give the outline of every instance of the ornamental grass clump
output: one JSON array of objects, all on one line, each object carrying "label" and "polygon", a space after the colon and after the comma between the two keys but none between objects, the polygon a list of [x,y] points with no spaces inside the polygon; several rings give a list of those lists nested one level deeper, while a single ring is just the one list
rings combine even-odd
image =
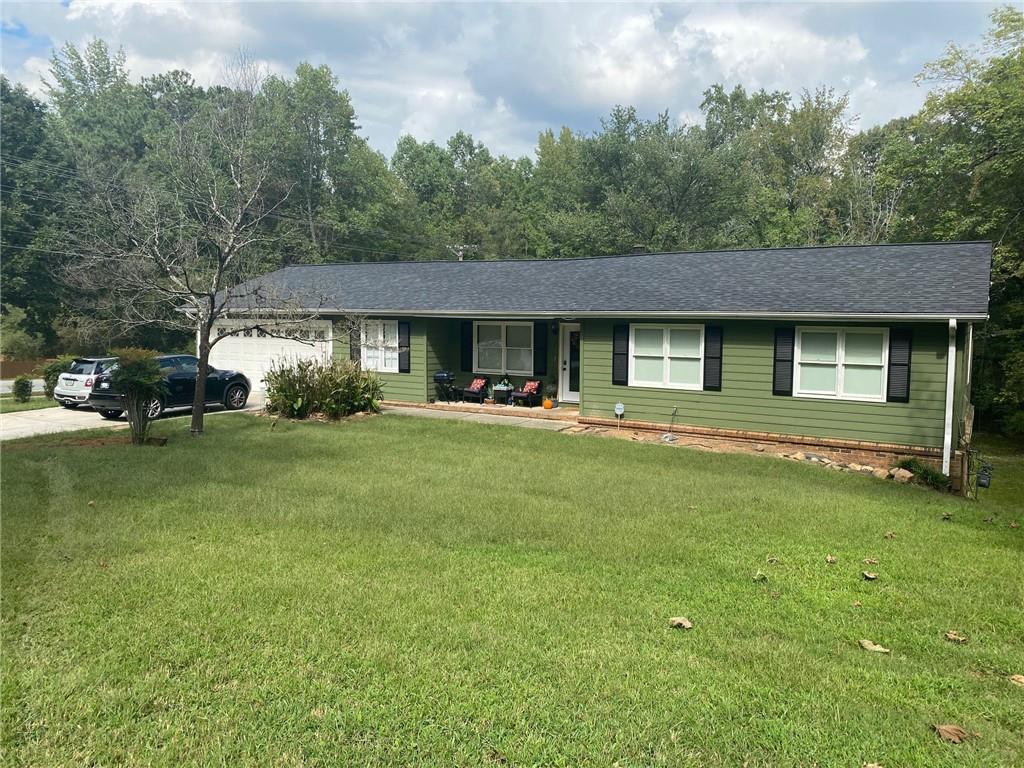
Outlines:
[{"label": "ornamental grass clump", "polygon": [[304,419],[314,415],[321,415],[331,418],[339,418],[362,412],[378,413],[383,395],[383,385],[375,373],[362,370],[358,364],[349,360],[326,363],[315,360],[296,360],[273,364],[265,379],[267,386],[266,409],[270,412],[297,419]]},{"label": "ornamental grass clump", "polygon": [[166,389],[154,351],[138,348],[126,348],[113,351],[118,361],[109,373],[112,389],[122,395],[125,412],[132,432],[132,444],[143,445],[147,438],[152,419],[150,415],[154,401],[158,401],[166,395]]}]

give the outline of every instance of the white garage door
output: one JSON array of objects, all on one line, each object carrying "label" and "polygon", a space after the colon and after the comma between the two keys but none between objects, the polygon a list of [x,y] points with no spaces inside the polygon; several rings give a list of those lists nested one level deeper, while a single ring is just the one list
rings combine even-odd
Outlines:
[{"label": "white garage door", "polygon": [[231,336],[224,336],[228,331],[241,327],[244,323],[233,321],[221,321],[214,328],[214,336],[222,336],[212,348],[209,362],[215,368],[241,371],[249,378],[254,391],[263,391],[265,387],[264,376],[274,362],[313,358],[328,361],[332,355],[331,323],[327,321],[310,321],[299,326],[292,325],[280,329],[280,334],[298,338],[280,338],[259,330],[246,330]]}]

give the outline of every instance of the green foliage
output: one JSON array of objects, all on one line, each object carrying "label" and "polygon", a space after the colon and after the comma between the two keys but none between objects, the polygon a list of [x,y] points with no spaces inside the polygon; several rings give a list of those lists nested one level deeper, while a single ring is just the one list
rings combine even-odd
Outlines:
[{"label": "green foliage", "polygon": [[939,471],[915,458],[907,458],[899,461],[898,466],[913,473],[915,481],[936,489],[946,491],[950,489],[950,478]]},{"label": "green foliage", "polygon": [[5,359],[20,360],[30,360],[39,356],[43,348],[43,340],[26,329],[26,314],[23,309],[8,305],[4,305],[0,317],[0,353]]},{"label": "green foliage", "polygon": [[378,412],[383,395],[382,383],[375,373],[362,370],[359,365],[349,360],[326,363],[314,360],[301,360],[293,362],[274,365],[266,376],[267,388],[266,408],[270,412],[301,419],[317,414],[332,418],[339,418],[362,412]]},{"label": "green foliage", "polygon": [[148,434],[151,421],[148,411],[151,402],[162,398],[167,394],[155,351],[137,348],[114,349],[112,353],[119,360],[110,372],[111,388],[122,395],[125,411],[131,429],[133,445],[143,445]]},{"label": "green foliage", "polygon": [[62,355],[41,365],[36,369],[35,373],[43,379],[45,396],[52,399],[55,388],[61,374],[69,370],[71,363],[74,361],[75,357],[71,355]]},{"label": "green foliage", "polygon": [[32,393],[32,380],[27,376],[22,375],[14,379],[12,390],[13,396],[16,401],[22,403],[26,403],[31,399]]}]

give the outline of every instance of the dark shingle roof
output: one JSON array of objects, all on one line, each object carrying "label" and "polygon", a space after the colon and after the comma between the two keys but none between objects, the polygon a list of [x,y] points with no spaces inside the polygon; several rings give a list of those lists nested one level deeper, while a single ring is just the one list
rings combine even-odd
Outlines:
[{"label": "dark shingle roof", "polygon": [[359,313],[459,314],[509,314],[566,315],[604,313],[679,313],[784,315],[789,314],[975,317],[987,314],[991,242],[814,247],[643,254],[579,259],[539,260],[350,263],[286,267],[261,278],[274,292],[308,308]]}]

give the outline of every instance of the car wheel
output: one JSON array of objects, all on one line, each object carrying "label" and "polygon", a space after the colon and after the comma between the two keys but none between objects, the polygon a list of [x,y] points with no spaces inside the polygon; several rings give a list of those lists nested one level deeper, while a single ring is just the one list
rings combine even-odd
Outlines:
[{"label": "car wheel", "polygon": [[237,410],[243,408],[247,402],[248,392],[244,386],[236,384],[228,388],[225,397],[225,407],[229,410]]},{"label": "car wheel", "polygon": [[164,409],[163,403],[157,398],[154,398],[145,405],[147,417],[151,420],[157,419],[162,413]]},{"label": "car wheel", "polygon": [[120,410],[104,409],[99,411],[99,414],[102,418],[110,420],[115,420],[119,418],[123,412]]},{"label": "car wheel", "polygon": [[78,405],[77,403],[65,402],[61,402],[61,406],[68,409],[72,410],[77,409]]}]

